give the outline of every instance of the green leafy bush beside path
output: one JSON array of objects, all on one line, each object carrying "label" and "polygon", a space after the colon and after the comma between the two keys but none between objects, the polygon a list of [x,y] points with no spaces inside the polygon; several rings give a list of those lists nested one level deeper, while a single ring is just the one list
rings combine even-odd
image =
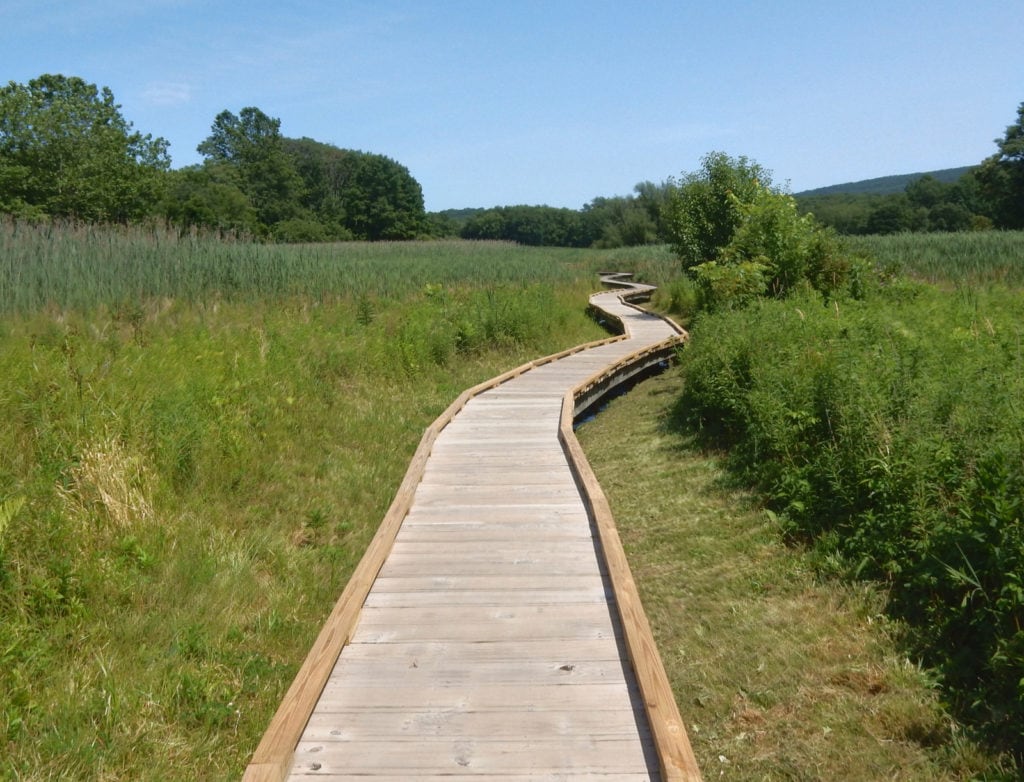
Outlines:
[{"label": "green leafy bush beside path", "polygon": [[909,622],[922,657],[940,670],[962,714],[1019,754],[1024,750],[1024,414],[1023,302],[1009,291],[964,289],[953,293],[897,282],[872,301],[823,305],[817,296],[758,301],[744,309],[700,316],[682,363],[687,383],[678,414],[713,446],[728,448],[732,468],[763,491],[768,505],[795,537],[814,541],[824,565],[858,577],[876,577],[888,583],[894,611]]}]

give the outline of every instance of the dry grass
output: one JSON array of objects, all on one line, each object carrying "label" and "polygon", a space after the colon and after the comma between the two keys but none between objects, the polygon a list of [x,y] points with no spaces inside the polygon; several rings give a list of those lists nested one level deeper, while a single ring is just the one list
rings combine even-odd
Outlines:
[{"label": "dry grass", "polygon": [[579,431],[580,438],[608,495],[696,753],[706,780],[951,780],[998,776],[998,763],[968,742],[945,712],[928,675],[900,653],[897,629],[883,617],[880,594],[819,581],[807,555],[782,545],[779,531],[748,495],[727,487],[715,457],[700,453],[671,427],[671,413],[682,383],[672,372],[641,385]]},{"label": "dry grass", "polygon": [[102,442],[84,447],[79,460],[69,471],[69,487],[58,484],[57,491],[65,501],[69,515],[85,521],[92,519],[99,523],[106,523],[118,531],[126,531],[139,524],[150,521],[154,515],[150,498],[150,472],[140,456],[129,454],[124,446],[115,438],[107,438]]}]

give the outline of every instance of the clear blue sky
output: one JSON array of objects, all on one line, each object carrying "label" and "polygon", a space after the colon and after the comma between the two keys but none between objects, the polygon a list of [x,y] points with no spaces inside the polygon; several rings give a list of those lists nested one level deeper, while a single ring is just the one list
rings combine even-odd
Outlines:
[{"label": "clear blue sky", "polygon": [[236,3],[184,0],[3,0],[0,11],[0,80],[23,83],[43,73],[74,75],[110,89],[137,130],[169,139],[175,168],[200,161],[195,149],[221,110],[255,106],[282,121],[282,133],[387,155],[405,165],[422,186],[428,210],[527,203],[578,208],[596,196],[627,195],[640,180],[660,181],[696,169],[702,156],[713,149],[754,158],[794,191],[853,180],[973,164],[991,154],[1024,97],[1024,4],[1018,0],[707,1],[501,0],[255,0]]}]

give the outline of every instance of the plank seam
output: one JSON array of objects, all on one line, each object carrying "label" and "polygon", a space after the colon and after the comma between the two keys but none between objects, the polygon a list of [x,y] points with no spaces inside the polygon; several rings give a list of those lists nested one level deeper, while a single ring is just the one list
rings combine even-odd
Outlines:
[{"label": "plank seam", "polygon": [[[290,771],[299,741],[344,647],[348,644],[371,587],[392,548],[401,525],[410,510],[415,490],[423,477],[426,464],[438,435],[475,396],[504,384],[530,370],[589,349],[630,339],[624,321],[614,316],[624,332],[618,336],[587,343],[524,364],[463,392],[425,431],[402,482],[375,535],[317,637],[255,751],[243,777],[243,782],[282,782]],[[658,683],[642,693],[666,781],[701,779],[694,760],[690,768],[683,749],[689,750],[689,742],[669,690],[670,710]],[[578,456],[569,458],[578,480],[595,485],[582,493],[590,512],[611,530],[601,532],[601,546],[607,560],[609,550],[616,562],[615,543],[618,538],[605,500],[571,430],[571,412],[566,436],[564,404],[560,441],[570,451],[574,441]],[[647,626],[645,634],[631,630],[634,641],[626,640],[637,675],[651,667],[646,662],[652,653],[664,679],[664,670]],[[641,620],[630,624],[647,625],[627,565],[624,588],[633,587],[626,600],[617,599],[618,611],[639,612]],[[675,323],[668,321],[678,336],[665,341],[662,346],[687,338],[685,332]],[[618,298],[625,305],[638,309],[626,301],[629,291]],[[679,776],[677,768],[687,770],[688,776]],[[565,400],[576,399],[571,390]],[[657,681],[656,670],[650,681]],[[601,282],[610,283],[604,275]],[[654,731],[655,720],[660,728]]]}]

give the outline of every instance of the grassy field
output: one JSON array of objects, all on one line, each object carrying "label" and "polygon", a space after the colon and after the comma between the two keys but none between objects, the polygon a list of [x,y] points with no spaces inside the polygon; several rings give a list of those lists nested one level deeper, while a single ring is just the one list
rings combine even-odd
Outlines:
[{"label": "grassy field", "polygon": [[[520,362],[603,335],[583,312],[598,269],[626,268],[655,283],[673,280],[679,265],[664,246],[618,251],[547,250],[496,243],[450,242],[289,247],[224,243],[210,237],[139,228],[108,230],[77,226],[31,226],[0,221],[0,558],[0,779],[237,779],[337,594],[383,516],[424,427],[463,389]],[[713,517],[754,549],[702,553],[711,580],[729,570],[735,610],[752,612],[742,623],[721,612],[695,624],[679,609],[689,587],[667,579],[686,546],[669,535],[654,567],[641,569],[644,590],[676,594],[654,612],[670,640],[668,662],[719,681],[703,695],[681,689],[682,711],[693,698],[725,708],[725,723],[698,716],[695,742],[708,769],[730,771],[745,753],[771,758],[764,768],[781,778],[829,778],[796,771],[840,733],[864,731],[859,717],[775,707],[795,670],[756,650],[793,645],[804,668],[820,661],[788,619],[773,620],[775,636],[752,636],[761,604],[739,608],[740,592],[780,594],[802,623],[827,597],[829,613],[852,612],[827,643],[841,652],[856,643],[884,650],[801,688],[803,700],[818,685],[833,693],[854,690],[877,721],[865,723],[889,749],[872,768],[906,768],[957,778],[989,762],[954,735],[920,671],[893,655],[875,597],[814,591],[807,561],[786,559],[773,525],[732,505],[717,507]],[[667,447],[680,465],[665,466],[660,505],[673,506],[683,472],[703,470],[684,447],[657,436],[648,457]],[[747,651],[742,666],[716,672],[726,647]],[[760,718],[780,713],[788,733],[763,732]],[[711,625],[727,634],[704,649],[700,640]],[[874,696],[907,685],[908,693],[892,701]],[[683,641],[701,655],[701,662],[680,657]],[[749,710],[735,705],[736,681]],[[776,679],[760,681],[762,662]]]},{"label": "grassy field", "polygon": [[853,249],[872,255],[882,267],[909,275],[917,279],[944,286],[957,285],[986,285],[995,283],[1017,287],[1024,285],[1024,231],[989,231],[985,232],[957,233],[901,234],[880,236],[845,237]]},{"label": "grassy field", "polygon": [[[605,335],[585,314],[586,294],[597,286],[593,270],[609,262],[608,254],[535,250],[495,244],[442,244],[284,248],[203,245],[209,265],[193,269],[193,240],[85,230],[80,242],[56,232],[49,247],[34,233],[26,243],[51,276],[74,255],[75,284],[46,282],[40,269],[23,268],[13,289],[8,251],[0,333],[0,564],[0,779],[237,779],[316,633],[387,508],[425,426],[463,389],[531,358]],[[230,291],[172,279],[176,262],[183,277],[220,274],[246,256],[279,282],[272,288],[255,272]],[[316,273],[334,280],[318,289]]]},{"label": "grassy field", "polygon": [[609,254],[585,250],[528,248],[505,242],[467,242],[463,241],[350,243],[311,245],[286,245],[227,242],[206,234],[181,234],[162,228],[127,227],[115,228],[87,225],[29,224],[0,217],[0,312],[34,313],[46,307],[56,310],[90,310],[100,305],[130,311],[144,301],[163,298],[192,302],[273,300],[294,295],[320,301],[334,297],[400,299],[429,285],[497,286],[529,282],[542,285],[558,285],[592,273]]},{"label": "grassy field", "polygon": [[606,492],[705,780],[955,780],[1003,778],[1003,761],[968,741],[944,708],[932,677],[907,658],[900,641],[901,627],[885,618],[885,594],[865,585],[845,587],[819,577],[814,554],[784,545],[778,523],[764,513],[755,497],[735,488],[719,456],[706,453],[673,422],[683,383],[676,369],[643,383],[577,432]]}]

